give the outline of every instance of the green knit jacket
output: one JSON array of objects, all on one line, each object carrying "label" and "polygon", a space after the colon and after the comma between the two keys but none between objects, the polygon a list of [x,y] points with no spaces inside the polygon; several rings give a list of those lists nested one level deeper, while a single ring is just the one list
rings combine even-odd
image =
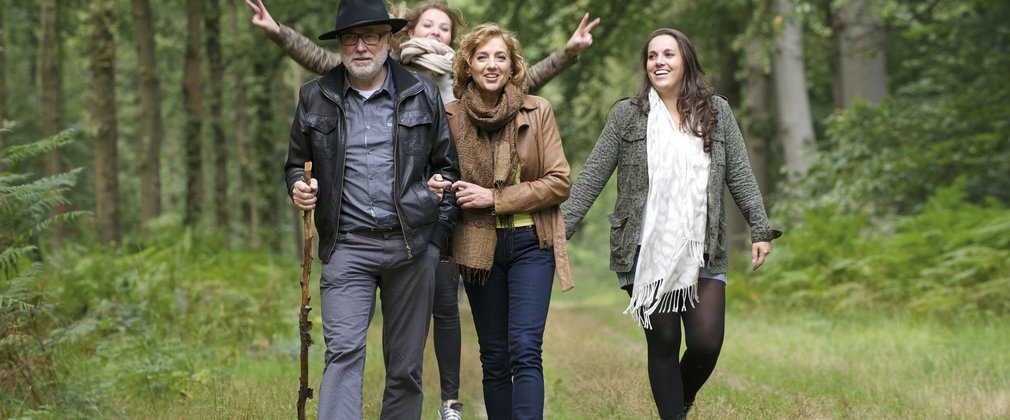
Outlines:
[{"label": "green knit jacket", "polygon": [[[610,269],[616,272],[627,272],[631,270],[640,236],[643,212],[649,189],[646,138],[648,114],[640,111],[633,97],[618,102],[594,147],[572,186],[570,198],[561,205],[566,227],[566,235],[570,238],[616,169],[617,173],[617,197],[613,212],[608,216],[610,223]],[[725,273],[728,269],[728,260],[726,251],[725,212],[723,204],[723,185],[727,186],[733,198],[750,226],[752,242],[770,241],[781,236],[782,232],[770,228],[760,191],[750,166],[742,134],[726,100],[718,95],[711,99],[718,113],[718,120],[712,134],[710,169],[707,191],[707,221],[705,247],[706,268],[713,273]]]}]

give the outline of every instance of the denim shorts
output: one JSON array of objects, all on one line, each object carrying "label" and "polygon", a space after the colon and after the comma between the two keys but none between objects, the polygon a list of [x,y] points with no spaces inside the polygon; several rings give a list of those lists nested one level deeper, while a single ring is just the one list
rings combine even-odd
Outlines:
[{"label": "denim shorts", "polygon": [[[634,262],[631,268],[628,272],[620,272],[616,273],[618,281],[619,287],[623,289],[630,288],[634,282],[634,275],[636,271],[639,251],[636,251]],[[699,279],[711,279],[720,281],[726,284],[729,282],[725,273],[712,273],[703,265],[699,270]]]}]

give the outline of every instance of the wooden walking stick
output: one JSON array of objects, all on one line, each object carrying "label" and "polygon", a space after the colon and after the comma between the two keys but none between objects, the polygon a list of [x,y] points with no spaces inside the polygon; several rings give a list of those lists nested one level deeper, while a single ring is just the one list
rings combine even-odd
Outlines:
[{"label": "wooden walking stick", "polygon": [[[308,314],[311,309],[308,285],[311,270],[312,256],[311,210],[305,210],[303,215],[304,231],[302,274],[300,282],[301,288],[301,305],[299,315],[299,329],[301,346],[300,351],[300,380],[297,405],[297,420],[305,420],[305,401],[313,397],[313,390],[308,387],[308,347],[313,344],[311,334],[312,324],[308,319]],[[304,163],[304,172],[303,181],[310,185],[312,161]]]}]

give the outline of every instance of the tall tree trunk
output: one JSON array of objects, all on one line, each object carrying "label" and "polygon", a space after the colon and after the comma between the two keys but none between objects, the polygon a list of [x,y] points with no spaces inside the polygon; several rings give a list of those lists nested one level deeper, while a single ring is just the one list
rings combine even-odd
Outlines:
[{"label": "tall tree trunk", "polygon": [[[769,110],[771,106],[770,89],[770,77],[763,63],[761,49],[764,40],[755,37],[750,40],[745,53],[746,63],[746,75],[741,116],[741,129],[745,136],[748,155],[751,167],[763,196],[766,209],[771,205],[769,194],[772,190],[770,179],[769,149],[774,131],[774,124]],[[748,225],[742,214],[738,209],[727,189],[723,194],[727,209],[727,227],[729,246],[749,251],[750,239]]]},{"label": "tall tree trunk", "polygon": [[794,14],[794,5],[792,0],[774,0],[775,21],[780,27],[774,41],[776,49],[773,59],[773,70],[777,101],[779,135],[782,143],[786,165],[789,171],[790,179],[794,180],[806,172],[815,160],[815,139],[808,95],[806,88],[804,58],[801,27]]},{"label": "tall tree trunk", "polygon": [[[292,249],[294,256],[299,257],[303,252],[304,237],[303,226],[303,212],[293,206],[280,206],[289,208],[287,215],[294,223],[293,235],[289,236],[297,241]],[[293,99],[294,95],[287,95],[279,102],[283,105],[282,109],[293,109],[298,105]],[[292,70],[294,80],[305,80],[307,70],[299,66]]]},{"label": "tall tree trunk", "polygon": [[118,201],[117,146],[117,124],[115,98],[115,43],[111,29],[115,24],[112,6],[110,0],[94,0],[92,4],[92,21],[93,35],[91,57],[92,89],[90,110],[94,113],[96,129],[94,156],[95,177],[96,225],[99,243],[106,244],[120,240],[120,213]]},{"label": "tall tree trunk", "polygon": [[[25,52],[25,61],[28,63],[26,75],[26,89],[20,89],[21,92],[39,92],[38,84],[39,82],[39,50],[36,48],[27,48]],[[33,30],[23,34],[27,39],[27,45],[40,45],[39,33]],[[17,31],[13,27],[11,31]],[[29,16],[30,12],[25,14]]]},{"label": "tall tree trunk", "polygon": [[[264,132],[262,136],[258,136],[254,148],[261,174],[259,187],[263,193],[265,208],[261,210],[260,222],[262,226],[279,227],[289,221],[292,214],[290,205],[276,205],[278,198],[287,197],[283,190],[277,188],[279,156],[285,156],[287,149],[286,142],[282,143],[276,141],[282,134],[288,134],[287,130],[277,131],[279,110],[285,111],[295,109],[295,95],[283,95],[276,97],[268,92],[289,92],[290,89],[278,75],[280,70],[279,61],[273,61],[269,87],[266,92],[270,101],[268,107],[263,108],[270,112],[270,119],[264,120],[269,128]],[[270,249],[279,252],[287,252],[290,248],[286,247],[284,239],[292,236],[280,236],[285,233],[279,229],[270,229],[263,237],[268,238]],[[285,116],[281,121],[287,120]]]},{"label": "tall tree trunk", "polygon": [[[241,180],[239,189],[241,208],[241,218],[246,238],[251,240],[257,234],[254,222],[254,211],[255,185],[252,174],[252,160],[251,141],[248,127],[249,127],[247,91],[246,79],[249,60],[246,55],[242,55],[236,67],[228,73],[234,75],[235,79],[234,89],[235,93],[234,112],[234,137],[239,167],[239,175],[237,179]],[[238,13],[236,2],[241,0],[230,0],[229,5],[229,25],[232,33],[239,34]]]},{"label": "tall tree trunk", "polygon": [[[252,106],[255,113],[251,150],[253,176],[251,181],[256,183],[254,190],[256,194],[253,198],[253,226],[256,231],[252,243],[256,247],[264,243],[273,250],[284,252],[286,247],[276,228],[286,222],[289,206],[278,206],[276,199],[287,196],[282,189],[278,190],[278,153],[286,152],[286,142],[278,143],[276,139],[280,136],[287,134],[286,130],[279,132],[276,128],[279,115],[277,109],[290,110],[294,105],[286,106],[285,101],[292,101],[294,95],[283,95],[278,98],[273,92],[284,92],[290,89],[277,77],[282,57],[278,55],[263,55],[253,58],[252,71],[259,80],[266,81],[261,86],[250,89]],[[258,229],[267,225],[272,229]]]},{"label": "tall tree trunk", "polygon": [[183,84],[183,95],[186,113],[185,134],[185,148],[186,160],[185,171],[186,187],[184,223],[190,225],[199,220],[202,204],[203,194],[202,147],[201,130],[202,126],[201,103],[201,62],[200,51],[202,34],[201,29],[203,6],[203,0],[187,0],[186,4],[187,22],[187,39],[185,51],[185,70]]},{"label": "tall tree trunk", "polygon": [[886,32],[874,15],[870,6],[866,0],[852,0],[833,15],[832,24],[836,44],[837,64],[833,69],[837,74],[838,87],[835,91],[835,107],[840,108],[849,108],[858,98],[874,104],[878,103],[887,95],[885,46]]},{"label": "tall tree trunk", "polygon": [[[719,30],[715,39],[716,43],[716,49],[720,52],[718,56],[719,70],[715,88],[718,93],[725,96],[732,106],[738,105],[741,95],[742,86],[736,75],[740,68],[740,59],[737,54],[733,52],[732,43],[737,36],[742,25],[732,19],[722,19],[719,25]],[[724,188],[723,200],[727,207],[726,216],[727,250],[730,256],[749,247],[747,224],[729,192],[728,188]]]},{"label": "tall tree trunk", "polygon": [[149,0],[132,0],[133,27],[138,55],[138,74],[139,94],[142,111],[141,132],[143,148],[141,167],[141,188],[140,219],[142,223],[158,217],[162,213],[160,170],[160,153],[163,140],[163,125],[161,115],[161,105],[162,95],[159,83],[157,68],[156,51],[153,34],[154,30],[153,18]]},{"label": "tall tree trunk", "polygon": [[741,95],[742,86],[736,75],[740,68],[740,58],[733,50],[732,42],[738,36],[743,25],[731,19],[727,18],[722,21],[719,25],[719,30],[715,40],[718,52],[719,73],[715,88],[718,93],[726,97],[732,107],[738,106]]},{"label": "tall tree trunk", "polygon": [[[252,184],[251,193],[264,196],[266,176],[262,172],[270,168],[264,164],[263,151],[269,149],[269,138],[270,126],[273,120],[270,97],[268,93],[269,87],[259,87],[251,92],[252,111],[254,115],[255,126],[250,141],[249,148],[252,172],[251,177],[246,181]],[[249,210],[251,245],[255,248],[259,248],[262,243],[261,233],[259,227],[264,224],[263,219],[267,217],[260,207],[260,197],[250,196]],[[273,74],[268,63],[262,57],[253,60],[253,74],[260,75],[268,86]]]},{"label": "tall tree trunk", "polygon": [[[763,196],[766,209],[772,204],[768,193],[772,192],[769,149],[774,132],[774,122],[769,111],[771,107],[770,94],[770,76],[762,63],[761,48],[763,40],[756,38],[749,41],[746,53],[746,75],[742,111],[742,130],[745,134],[747,151],[753,172]],[[740,211],[732,210],[727,215],[727,231],[738,232],[740,236],[736,237],[730,236],[729,239],[746,250],[750,249],[750,238],[748,234],[747,223]],[[737,208],[734,203],[727,208]],[[724,197],[729,197],[728,192]]]},{"label": "tall tree trunk", "polygon": [[[7,101],[6,60],[5,50],[6,46],[5,38],[6,34],[6,29],[4,12],[4,8],[0,6],[0,129],[5,128],[6,124],[7,112],[6,105]],[[5,133],[0,130],[0,151],[5,147]],[[0,173],[6,169],[0,163]]]},{"label": "tall tree trunk", "polygon": [[[56,0],[41,0],[40,25],[41,30],[40,49],[41,108],[42,132],[43,137],[49,137],[58,134],[61,128],[61,92],[62,88],[61,65],[61,40],[59,36],[59,10]],[[45,176],[51,176],[62,172],[62,162],[60,149],[53,149],[47,153],[45,163]],[[62,242],[64,231],[62,224],[55,224],[49,234],[54,246],[58,247]],[[62,208],[57,208],[52,211],[56,214],[63,212]]]},{"label": "tall tree trunk", "polygon": [[212,173],[214,189],[215,215],[215,224],[228,232],[230,202],[229,197],[228,160],[229,144],[223,130],[222,122],[222,96],[224,67],[221,54],[221,36],[220,25],[221,13],[220,0],[206,0],[207,12],[204,20],[206,32],[205,37],[205,46],[208,64],[208,73],[209,93],[208,104],[210,119],[211,145],[213,152],[215,169]]},{"label": "tall tree trunk", "polygon": [[743,101],[744,126],[743,130],[746,134],[746,143],[751,166],[759,187],[765,196],[765,203],[769,204],[768,195],[772,190],[772,175],[769,152],[772,139],[775,133],[773,117],[770,112],[771,106],[771,84],[770,77],[762,61],[761,45],[763,41],[759,39],[752,39],[748,45],[746,54],[747,77],[745,82],[746,86],[746,95]]}]

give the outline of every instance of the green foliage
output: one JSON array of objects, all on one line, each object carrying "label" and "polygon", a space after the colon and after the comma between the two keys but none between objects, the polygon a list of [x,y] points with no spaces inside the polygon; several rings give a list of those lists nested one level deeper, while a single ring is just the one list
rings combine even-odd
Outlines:
[{"label": "green foliage", "polygon": [[[74,222],[87,212],[65,212],[54,215],[52,211],[70,206],[63,195],[75,185],[81,169],[37,179],[30,174],[0,173],[0,233],[6,245],[0,253],[0,277],[3,281],[0,305],[0,355],[4,372],[0,379],[0,415],[90,417],[116,411],[109,403],[139,393],[147,398],[185,398],[206,382],[227,377],[229,372],[219,364],[256,343],[257,352],[269,351],[281,330],[295,331],[295,306],[277,296],[283,273],[270,254],[253,251],[228,252],[231,239],[209,230],[200,232],[179,225],[179,221],[169,215],[150,224],[144,235],[133,235],[116,249],[78,241],[46,257],[46,266],[38,262],[46,251],[44,237],[54,222]],[[66,132],[46,140],[0,150],[4,165],[23,163],[74,141],[76,133]],[[287,317],[282,306],[292,309]],[[281,354],[290,354],[281,346]]]},{"label": "green foliage", "polygon": [[809,306],[825,310],[841,310],[876,307],[942,317],[957,315],[1010,315],[1010,239],[1010,210],[993,198],[979,203],[968,200],[964,180],[940,189],[924,205],[920,213],[883,219],[874,218],[867,212],[851,212],[828,206],[809,209],[803,215],[802,222],[792,227],[787,241],[777,242],[773,261],[757,273],[748,288],[763,301],[795,307]]},{"label": "green foliage", "polygon": [[[43,272],[42,257],[38,243],[55,222],[72,222],[87,213],[81,212],[65,212],[53,215],[53,209],[69,204],[63,195],[76,184],[80,169],[31,181],[32,174],[0,172],[0,240],[5,244],[0,254],[0,329],[0,359],[3,365],[3,373],[0,378],[0,416],[16,415],[21,410],[14,407],[30,407],[45,405],[60,386],[58,369],[53,363],[52,350],[55,343],[47,339],[48,322],[53,310],[52,292],[38,284]],[[6,167],[29,160],[74,142],[75,132],[69,131],[52,137],[24,145],[8,147],[0,150],[0,166]]]},{"label": "green foliage", "polygon": [[885,2],[884,16],[895,28],[888,55],[895,59],[890,80],[896,91],[878,106],[863,104],[838,112],[828,120],[829,126],[820,159],[807,178],[794,192],[795,200],[781,208],[788,216],[796,216],[805,208],[827,205],[836,206],[843,212],[867,211],[874,215],[916,213],[937,188],[951,184],[955,176],[965,176],[967,199],[976,202],[990,195],[1010,206],[1010,183],[1005,176],[1010,170],[1010,127],[1010,75],[993,69],[1010,68],[1010,55],[1004,47],[1010,40],[1010,30],[998,23],[1010,19],[1010,3],[977,0],[968,2],[939,1],[928,8],[919,3]]},{"label": "green foliage", "polygon": [[791,186],[772,212],[777,219],[791,221],[786,238],[776,243],[775,257],[758,273],[747,294],[796,306],[809,305],[826,310],[878,307],[936,316],[1009,314],[1010,252],[1007,245],[1010,197],[1010,107],[1010,75],[993,69],[1010,67],[1010,55],[1004,47],[1010,39],[1010,30],[1000,23],[1010,19],[1010,3],[977,0],[964,2],[940,1],[928,4],[899,1],[881,2],[881,15],[891,27],[888,49],[889,84],[894,92],[876,107],[865,103],[838,111],[827,120],[827,132],[820,143],[819,158],[805,180]]},{"label": "green foliage", "polygon": [[[84,212],[64,211],[53,212],[66,207],[69,203],[65,196],[76,183],[83,169],[78,168],[73,170],[30,181],[32,174],[0,172],[0,240],[8,244],[0,254],[0,272],[9,276],[15,272],[17,264],[31,252],[37,251],[36,243],[40,234],[48,231],[53,223],[64,222],[72,222],[88,214]],[[68,130],[46,139],[23,145],[10,146],[0,151],[0,167],[11,167],[16,164],[39,156],[70,144],[76,140],[77,130]]]},{"label": "green foliage", "polygon": [[[75,141],[80,132],[73,130],[67,130],[56,135],[34,142],[22,145],[16,145],[7,147],[0,151],[0,167],[9,167],[22,161],[44,155],[44,154],[70,144]],[[9,130],[2,130],[1,132],[9,132]]]},{"label": "green foliage", "polygon": [[913,98],[890,97],[877,107],[862,104],[838,113],[832,120],[829,133],[832,147],[824,151],[815,167],[798,187],[795,199],[785,202],[777,209],[793,216],[806,207],[833,206],[846,213],[865,211],[875,215],[916,212],[937,188],[951,183],[955,174],[961,174],[966,180],[967,199],[978,202],[985,196],[996,197],[1005,203],[1010,203],[1010,187],[1004,175],[1010,171],[1010,132],[962,122],[971,110],[949,101],[941,101],[913,106]]},{"label": "green foliage", "polygon": [[71,367],[62,390],[64,398],[50,403],[59,410],[87,410],[89,405],[98,410],[118,412],[111,402],[128,397],[156,400],[186,399],[209,382],[224,380],[230,375],[229,363],[239,352],[292,354],[284,347],[272,344],[294,334],[297,287],[290,287],[291,300],[279,297],[281,285],[297,285],[297,281],[285,281],[285,275],[293,279],[297,270],[282,270],[274,257],[266,252],[227,249],[228,238],[213,231],[195,232],[179,225],[179,220],[167,216],[149,225],[145,235],[132,237],[117,248],[106,248],[96,245],[73,245],[68,248],[59,263],[47,269],[42,281],[53,293],[53,327],[47,339],[58,344],[54,352]]}]

